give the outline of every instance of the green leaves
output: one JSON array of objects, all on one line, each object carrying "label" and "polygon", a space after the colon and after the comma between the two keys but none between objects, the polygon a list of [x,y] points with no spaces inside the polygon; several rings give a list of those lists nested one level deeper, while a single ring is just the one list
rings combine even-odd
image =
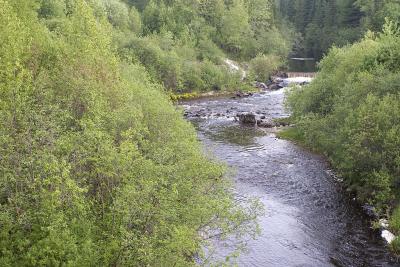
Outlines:
[{"label": "green leaves", "polygon": [[400,199],[399,182],[399,158],[400,148],[399,137],[400,122],[399,65],[398,65],[400,42],[395,23],[387,23],[385,32],[378,37],[368,38],[345,48],[333,48],[320,64],[321,70],[314,81],[308,86],[298,91],[294,91],[289,98],[289,102],[300,128],[304,133],[306,143],[327,155],[344,178],[345,183],[356,192],[360,200],[374,205],[382,215],[389,213],[397,205]]},{"label": "green leaves", "polygon": [[[230,75],[221,63],[225,58],[230,57],[242,60],[248,60],[254,57],[259,53],[276,54],[285,58],[291,49],[294,34],[293,32],[283,35],[284,27],[275,22],[273,14],[273,1],[248,0],[244,1],[240,0],[231,2],[202,0],[203,1],[184,1],[162,1],[134,2],[143,9],[141,14],[142,22],[142,36],[135,38],[119,35],[115,38],[116,44],[124,53],[128,53],[145,65],[151,77],[162,84],[171,91],[180,93],[190,91],[229,90],[236,90],[241,76]],[[214,77],[210,78],[210,71]],[[110,23],[114,23],[109,17]]]},{"label": "green leaves", "polygon": [[355,41],[361,37],[364,31],[362,24],[363,16],[365,15],[363,7],[360,9],[357,3],[364,1],[346,0],[329,1],[327,0],[299,0],[295,1],[285,0],[279,0],[278,5],[280,13],[290,21],[303,36],[302,47],[297,52],[299,56],[308,57],[313,57],[320,60],[332,45],[342,46]]},{"label": "green leaves", "polygon": [[281,67],[283,63],[283,61],[280,57],[273,55],[265,55],[259,54],[258,56],[250,61],[250,75],[253,75],[257,81],[265,82],[269,79],[271,75]]},{"label": "green leaves", "polygon": [[[186,266],[195,265],[194,255],[199,254],[206,243],[199,235],[199,229],[207,222],[212,221],[212,230],[225,228],[224,234],[252,232],[255,225],[254,212],[246,212],[247,203],[237,206],[224,178],[224,168],[204,157],[193,128],[171,104],[162,86],[151,78],[153,66],[155,75],[160,74],[163,81],[172,88],[180,87],[182,59],[177,51],[181,44],[188,45],[189,41],[179,42],[171,34],[134,39],[130,47],[114,49],[112,38],[124,31],[131,32],[139,15],[120,2],[113,1],[104,9],[92,0],[38,1],[39,6],[31,6],[32,1],[0,1],[0,117],[2,122],[0,131],[0,264],[6,266],[49,266],[60,265],[83,266],[109,265],[150,266]],[[221,68],[208,61],[203,61],[199,76],[210,86],[228,84]],[[135,49],[141,50],[137,55],[143,66],[135,58]],[[192,59],[195,63],[197,54],[193,53]],[[106,19],[106,15],[115,28]]]}]

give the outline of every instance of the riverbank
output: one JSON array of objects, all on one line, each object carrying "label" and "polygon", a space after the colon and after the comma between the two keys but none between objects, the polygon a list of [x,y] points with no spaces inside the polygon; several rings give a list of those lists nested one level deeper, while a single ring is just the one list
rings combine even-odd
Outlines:
[{"label": "riverbank", "polygon": [[211,91],[199,93],[200,92],[192,92],[180,94],[170,93],[169,96],[172,101],[192,100],[205,98],[218,97],[235,97],[233,96],[241,97],[245,97],[249,96],[254,93],[260,92],[263,91],[259,88],[250,88],[246,90],[232,91]]},{"label": "riverbank", "polygon": [[288,140],[310,151],[321,154],[323,153],[308,145],[305,141],[304,134],[294,125],[292,125],[292,122],[289,118],[289,124],[290,126],[280,129],[276,132],[276,136],[279,138],[283,139]]},{"label": "riverbank", "polygon": [[204,98],[217,97],[238,97],[238,98],[250,96],[255,93],[259,93],[265,91],[275,91],[283,88],[287,86],[291,83],[309,83],[313,79],[314,75],[312,72],[310,77],[301,77],[301,79],[290,77],[288,73],[279,71],[269,80],[265,82],[267,83],[257,81],[249,82],[242,81],[242,84],[236,89],[220,91],[215,91],[215,90],[204,92],[195,92],[197,91],[183,93],[179,93],[169,92],[168,94],[171,100],[174,101],[191,100]]},{"label": "riverbank", "polygon": [[[400,257],[400,243],[397,237],[391,232],[394,232],[390,225],[391,218],[380,216],[376,212],[376,208],[368,204],[358,201],[360,200],[356,197],[356,193],[344,183],[342,178],[337,179],[346,191],[353,195],[353,200],[355,200],[361,210],[363,210],[366,215],[370,217],[371,228],[375,229],[379,231],[380,235],[386,242],[393,253],[398,257]],[[331,163],[330,162],[329,158],[325,156],[323,152],[307,144],[304,134],[300,129],[295,126],[290,126],[279,130],[276,133],[276,137],[293,142],[298,145],[315,153],[317,153],[326,157],[327,162]],[[340,172],[339,175],[340,178]]]}]

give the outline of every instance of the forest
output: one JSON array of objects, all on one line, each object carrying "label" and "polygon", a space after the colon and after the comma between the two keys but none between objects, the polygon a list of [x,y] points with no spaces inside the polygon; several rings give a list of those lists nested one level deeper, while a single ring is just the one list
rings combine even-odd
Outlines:
[{"label": "forest", "polygon": [[[52,0],[26,0],[14,1],[0,0],[0,117],[0,266],[189,266],[207,259],[201,251],[209,242],[211,236],[252,235],[257,232],[255,218],[260,210],[257,202],[243,200],[238,203],[225,176],[225,167],[203,154],[193,128],[173,106],[166,92],[170,88],[178,90],[182,84],[194,81],[209,86],[228,86],[231,74],[210,59],[216,60],[223,50],[208,38],[217,30],[207,24],[198,9],[182,1],[150,2],[141,14],[135,7],[118,1]],[[214,36],[227,51],[239,57],[247,56],[242,35],[232,35],[227,21],[219,30],[230,34]],[[228,9],[223,5],[219,10],[204,4],[203,8],[219,12],[243,12],[243,2],[237,1]],[[269,28],[272,18],[259,21],[255,14],[254,21]],[[243,31],[251,32],[249,23],[244,25]]]},{"label": "forest", "polygon": [[301,33],[301,38],[297,40],[291,52],[292,56],[311,57],[320,60],[328,51],[332,45],[341,46],[353,43],[363,37],[367,30],[376,31],[381,31],[386,17],[396,22],[400,17],[399,2],[391,0],[338,0],[334,1],[326,0],[298,0],[294,1],[286,0],[277,0],[276,9],[278,14],[290,22],[298,33]]},{"label": "forest", "polygon": [[237,0],[229,1],[219,0],[161,1],[157,0],[143,1],[126,1],[126,4],[118,0],[105,1],[102,8],[107,14],[107,18],[114,29],[112,38],[119,55],[126,57],[130,60],[139,63],[145,67],[147,72],[153,80],[161,84],[172,93],[205,92],[210,90],[221,91],[248,89],[241,81],[242,75],[238,73],[232,73],[223,61],[227,58],[231,58],[239,61],[249,61],[258,56],[268,63],[276,64],[283,62],[290,50],[294,34],[290,29],[284,30],[285,25],[278,22],[273,13],[273,2],[269,0]]},{"label": "forest", "polygon": [[[395,234],[400,234],[400,107],[400,4],[396,1],[356,0],[296,0],[17,0],[0,0],[0,266],[192,266],[209,264],[205,248],[212,247],[212,237],[223,239],[233,235],[240,239],[256,236],[259,231],[257,216],[263,213],[263,206],[255,199],[237,199],[227,167],[204,152],[192,125],[183,118],[182,111],[173,104],[174,96],[193,92],[254,90],[250,84],[253,80],[266,81],[276,70],[285,70],[287,58],[291,56],[314,57],[321,60],[316,81],[288,95],[288,103],[301,141],[326,155],[360,200],[374,205],[382,216],[391,216],[390,224]],[[233,59],[248,72],[246,78],[226,66],[225,59]],[[400,239],[396,239],[392,247],[400,253]],[[232,257],[243,248],[240,243]]]}]

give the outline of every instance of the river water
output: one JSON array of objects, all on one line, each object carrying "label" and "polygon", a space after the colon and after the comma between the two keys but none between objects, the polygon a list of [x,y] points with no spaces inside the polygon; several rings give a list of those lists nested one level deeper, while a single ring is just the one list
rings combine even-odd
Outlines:
[{"label": "river water", "polygon": [[[227,98],[194,100],[182,104],[189,118],[197,129],[199,138],[206,148],[218,158],[235,170],[235,186],[239,194],[250,196],[256,196],[264,203],[266,212],[259,220],[262,231],[258,239],[248,242],[248,251],[240,255],[237,261],[239,266],[319,266],[399,266],[390,255],[384,242],[376,231],[371,230],[368,220],[357,205],[345,193],[337,182],[323,157],[312,153],[288,141],[277,138],[273,131],[268,131],[251,126],[243,126],[234,120],[234,115],[240,112],[253,112],[273,118],[287,117],[288,115],[283,106],[285,88],[278,91],[256,94],[252,97],[236,99]],[[218,253],[222,254],[226,251],[222,247]]]}]

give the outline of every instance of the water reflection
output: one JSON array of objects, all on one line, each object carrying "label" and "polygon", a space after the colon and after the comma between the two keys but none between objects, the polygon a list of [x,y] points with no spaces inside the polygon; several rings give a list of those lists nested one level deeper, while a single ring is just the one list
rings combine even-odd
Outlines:
[{"label": "water reflection", "polygon": [[[211,139],[216,142],[223,143],[228,143],[244,147],[251,147],[256,145],[255,138],[261,136],[265,135],[264,131],[260,129],[257,129],[251,126],[244,126],[237,124],[233,125],[213,125],[206,129],[202,128],[201,131]],[[263,146],[257,146],[261,148]]]}]

